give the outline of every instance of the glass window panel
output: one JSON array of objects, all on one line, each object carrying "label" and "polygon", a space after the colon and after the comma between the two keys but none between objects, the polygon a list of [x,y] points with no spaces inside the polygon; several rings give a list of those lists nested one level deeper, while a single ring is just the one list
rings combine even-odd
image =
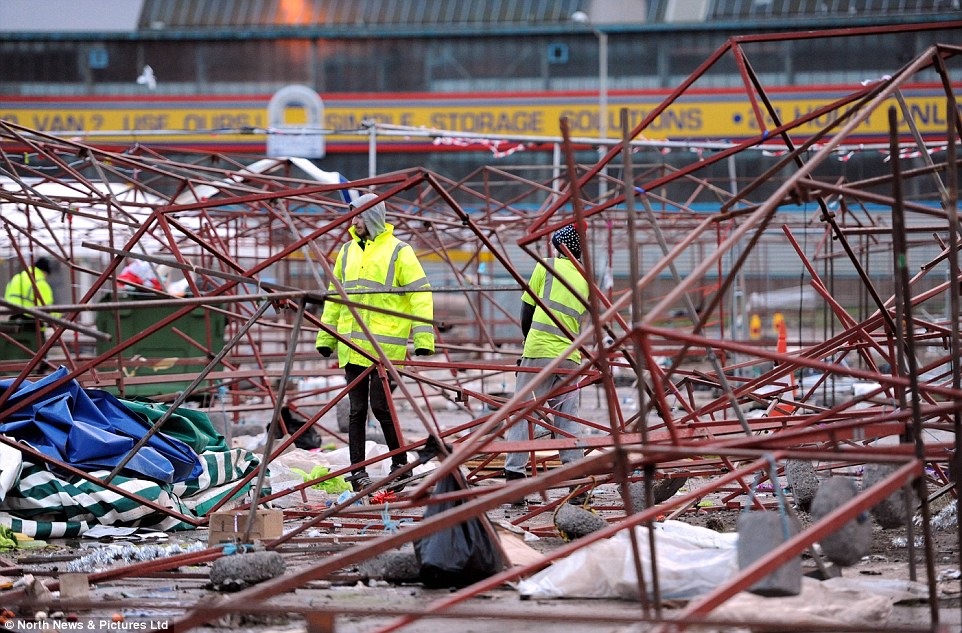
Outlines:
[{"label": "glass window panel", "polygon": [[205,70],[208,81],[215,82],[291,83],[309,81],[310,40],[279,40],[213,41],[205,44],[203,56]]},{"label": "glass window panel", "polygon": [[[108,64],[104,68],[91,70],[91,78],[94,84],[135,82],[143,69],[138,67],[138,48],[141,43],[133,42],[126,42],[108,41],[103,43],[108,55]],[[163,65],[154,70],[164,72]],[[172,47],[161,47],[169,50]]]},{"label": "glass window panel", "polygon": [[318,78],[317,89],[331,92],[425,91],[424,76],[425,49],[420,40],[406,39],[388,39],[379,41],[369,40],[320,43],[318,47],[318,66],[322,75]]},{"label": "glass window panel", "polygon": [[37,43],[25,42],[7,42],[0,45],[0,85],[13,82],[55,82],[70,83],[83,81],[80,71],[79,49],[75,43],[45,42]]}]

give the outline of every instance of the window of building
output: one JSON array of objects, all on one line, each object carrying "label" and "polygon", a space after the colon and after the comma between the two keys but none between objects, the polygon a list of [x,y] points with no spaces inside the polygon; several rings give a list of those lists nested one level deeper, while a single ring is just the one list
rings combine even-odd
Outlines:
[{"label": "window of building", "polygon": [[44,82],[57,82],[70,83],[82,81],[75,43],[61,42],[39,42],[15,41],[13,42],[0,42],[0,82],[6,83],[17,82],[31,83]]},{"label": "window of building", "polygon": [[258,84],[281,85],[292,83],[306,83],[311,81],[310,75],[311,41],[303,39],[298,40],[286,39],[284,40],[225,40],[209,41],[203,45],[203,70],[206,81],[234,83],[247,82]]}]

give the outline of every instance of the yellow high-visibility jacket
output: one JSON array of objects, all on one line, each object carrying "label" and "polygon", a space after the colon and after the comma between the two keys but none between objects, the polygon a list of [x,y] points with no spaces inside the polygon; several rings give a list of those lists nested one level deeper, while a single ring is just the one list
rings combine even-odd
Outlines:
[{"label": "yellow high-visibility jacket", "polygon": [[53,293],[51,287],[46,279],[46,274],[38,268],[33,267],[29,270],[24,270],[13,277],[8,283],[5,290],[5,300],[16,305],[31,308],[53,304]]},{"label": "yellow high-visibility jacket", "polygon": [[[358,313],[385,354],[392,362],[405,359],[409,336],[413,332],[414,348],[434,351],[434,329],[432,324],[367,309],[362,306],[372,306],[433,321],[433,299],[428,280],[412,247],[393,236],[393,224],[386,223],[384,232],[362,245],[352,226],[349,231],[353,239],[341,248],[336,258],[333,273],[347,291],[389,289],[421,292],[374,293],[349,295],[350,300],[358,304]],[[345,304],[335,301],[325,301],[321,321],[377,359],[374,348]],[[368,367],[372,361],[344,344],[337,345],[339,367],[349,363]],[[322,329],[317,335],[316,346],[335,349],[335,337]],[[333,292],[335,288],[332,282],[328,289]]]},{"label": "yellow high-visibility jacket", "polygon": [[[560,320],[571,334],[575,335],[579,333],[581,319],[586,310],[585,304],[543,266],[539,263],[535,268],[529,281],[530,288]],[[523,356],[529,358],[557,358],[568,348],[572,341],[555,323],[541,307],[536,305],[531,295],[526,291],[521,300],[535,307],[531,326],[525,338]],[[573,287],[583,299],[588,300],[588,283],[572,262],[564,257],[548,259],[549,265]],[[573,361],[580,364],[581,358],[580,352],[576,350],[567,357]]]}]

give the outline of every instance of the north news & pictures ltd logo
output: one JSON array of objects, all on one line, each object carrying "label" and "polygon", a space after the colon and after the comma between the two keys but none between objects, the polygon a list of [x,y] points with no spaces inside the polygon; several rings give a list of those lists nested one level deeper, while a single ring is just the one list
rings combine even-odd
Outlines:
[{"label": "north news & pictures ltd logo", "polygon": [[79,631],[90,632],[113,631],[164,631],[170,629],[170,623],[166,621],[153,621],[129,620],[115,621],[111,619],[97,618],[87,618],[74,621],[50,619],[32,620],[10,619],[3,623],[3,630],[8,631],[22,632],[45,631]]}]

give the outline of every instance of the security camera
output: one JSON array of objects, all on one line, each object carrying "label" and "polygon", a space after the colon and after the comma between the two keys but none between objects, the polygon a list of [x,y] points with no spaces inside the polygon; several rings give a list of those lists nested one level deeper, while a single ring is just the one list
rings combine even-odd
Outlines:
[{"label": "security camera", "polygon": [[589,18],[588,14],[583,11],[579,10],[571,14],[570,19],[573,22],[585,24],[589,23]]}]

